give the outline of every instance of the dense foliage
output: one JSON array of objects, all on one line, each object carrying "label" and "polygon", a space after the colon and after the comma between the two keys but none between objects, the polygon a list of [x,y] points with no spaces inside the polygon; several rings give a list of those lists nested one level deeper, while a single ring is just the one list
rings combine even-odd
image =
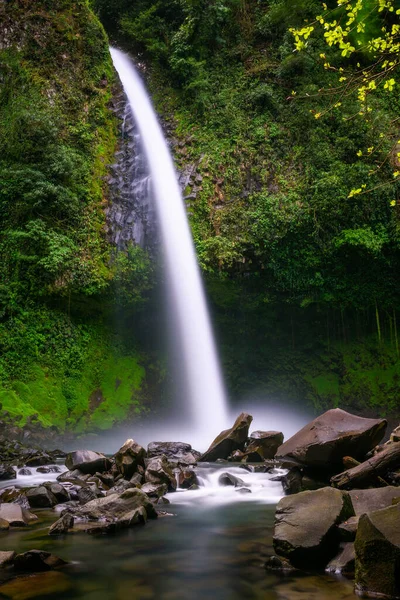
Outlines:
[{"label": "dense foliage", "polygon": [[[143,361],[136,348],[116,335],[108,320],[109,305],[141,302],[143,294],[151,285],[149,259],[139,248],[113,258],[105,234],[105,208],[108,202],[106,180],[109,164],[113,162],[117,141],[117,123],[110,109],[115,81],[105,32],[85,0],[42,0],[33,2],[20,1],[0,3],[2,38],[0,52],[0,254],[0,401],[5,409],[24,417],[37,412],[44,423],[108,426],[139,406],[138,391],[144,378]],[[101,402],[92,399],[100,389]]]}]

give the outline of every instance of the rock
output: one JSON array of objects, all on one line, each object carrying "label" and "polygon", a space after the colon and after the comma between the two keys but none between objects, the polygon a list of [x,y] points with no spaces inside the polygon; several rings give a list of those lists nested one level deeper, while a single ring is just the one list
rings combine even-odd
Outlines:
[{"label": "rock", "polygon": [[44,474],[55,473],[60,473],[61,471],[60,467],[59,467],[55,465],[51,465],[53,466],[39,467],[37,468],[37,472],[40,473]]},{"label": "rock", "polygon": [[8,530],[10,526],[9,522],[2,518],[0,518],[0,532],[2,531],[6,531]]},{"label": "rock", "polygon": [[289,561],[281,557],[273,555],[273,556],[268,557],[264,565],[264,568],[269,571],[275,571],[292,572],[297,570]]},{"label": "rock", "polygon": [[[106,533],[118,530],[117,529],[130,527],[136,524],[145,522],[147,518],[157,518],[157,514],[148,496],[143,492],[135,487],[124,491],[122,494],[114,494],[91,501],[84,505],[77,508],[71,508],[67,509],[68,512],[61,514],[71,514],[75,517],[74,530],[81,530],[90,533]],[[85,522],[80,525],[79,520]]]},{"label": "rock", "polygon": [[18,504],[4,503],[0,503],[0,518],[6,521],[13,527],[21,526],[25,526],[30,524],[38,518],[33,514],[19,505]]},{"label": "rock", "polygon": [[236,488],[235,491],[236,492],[240,494],[245,495],[253,492],[248,488],[244,487],[239,487],[241,488]]},{"label": "rock", "polygon": [[339,525],[338,529],[341,541],[346,542],[354,542],[358,526],[359,518],[358,516],[353,516],[348,519]]},{"label": "rock", "polygon": [[272,459],[275,455],[278,447],[282,445],[284,437],[283,433],[275,431],[256,431],[251,433],[245,450],[246,456],[254,453],[258,454],[263,459]]},{"label": "rock", "polygon": [[16,554],[14,551],[0,551],[0,568],[11,564],[13,561]]},{"label": "rock", "polygon": [[192,449],[190,444],[179,442],[152,442],[148,445],[147,452],[148,458],[152,458],[159,457],[163,455],[166,456],[167,460],[174,466],[183,465],[195,465],[200,456],[200,453]]},{"label": "rock", "polygon": [[400,497],[400,489],[392,486],[388,486],[383,488],[374,488],[358,490],[353,490],[349,491],[355,513],[355,515],[360,515],[364,513],[367,513],[391,506],[394,499]]},{"label": "rock", "polygon": [[100,473],[96,472],[95,476],[102,482],[105,488],[106,489],[107,489],[111,488],[114,484],[114,478],[112,474],[110,473]]},{"label": "rock", "polygon": [[26,509],[30,509],[29,503],[25,495],[25,491],[13,486],[12,487],[6,488],[0,491],[0,503],[13,503],[18,504],[22,507]]},{"label": "rock", "polygon": [[265,464],[257,464],[253,465],[249,464],[243,464],[239,465],[239,468],[243,468],[245,470],[249,472],[256,473],[265,473],[270,472],[274,469],[274,465],[270,465],[263,463]]},{"label": "rock", "polygon": [[70,514],[64,514],[63,516],[54,523],[53,523],[49,529],[49,535],[58,535],[67,533],[69,529],[73,528],[74,522],[74,517]]},{"label": "rock", "polygon": [[40,487],[33,488],[27,491],[26,496],[28,500],[29,504],[31,508],[51,508],[58,503],[57,498],[44,486],[38,486]]},{"label": "rock", "polygon": [[49,492],[53,494],[57,500],[57,503],[61,503],[68,502],[70,499],[70,495],[66,489],[61,485],[59,483],[53,482],[46,482],[43,484],[49,491]]},{"label": "rock", "polygon": [[54,555],[44,551],[34,549],[24,553],[16,555],[14,559],[14,568],[17,570],[29,572],[37,572],[50,570],[67,564],[67,562]]},{"label": "rock", "polygon": [[355,542],[356,565],[355,588],[357,594],[369,597],[400,598],[400,504],[383,509],[362,515],[361,514]]},{"label": "rock", "polygon": [[144,448],[131,439],[128,439],[115,455],[115,463],[119,471],[125,479],[130,479],[137,470],[138,465],[144,466],[144,460],[146,456],[146,452]]},{"label": "rock", "polygon": [[219,476],[218,481],[219,485],[224,486],[244,487],[246,485],[244,481],[237,477],[227,472],[224,472]]},{"label": "rock", "polygon": [[282,498],[276,507],[274,538],[273,537],[274,548],[277,554],[289,559],[294,566],[309,567],[325,566],[336,553],[339,546],[339,535],[336,525],[354,515],[354,512],[349,494],[327,487],[314,491],[307,491]]},{"label": "rock", "polygon": [[61,474],[57,477],[57,481],[64,483],[64,482],[73,483],[80,485],[84,484],[91,474],[86,474],[82,473],[79,469],[76,469],[72,471],[66,471]]},{"label": "rock", "polygon": [[82,506],[89,502],[96,499],[98,497],[97,495],[91,487],[87,487],[83,488],[83,487],[78,490],[77,494],[79,502]]},{"label": "rock", "polygon": [[354,544],[350,542],[345,543],[341,543],[338,554],[329,562],[326,568],[326,572],[331,573],[342,575],[350,578],[354,577],[355,569],[355,555]]},{"label": "rock", "polygon": [[135,473],[130,480],[130,483],[133,484],[134,487],[139,486],[144,482],[144,475],[142,475],[139,473]]},{"label": "rock", "polygon": [[165,484],[161,484],[157,485],[156,484],[146,483],[141,487],[141,491],[145,493],[150,497],[154,497],[159,498],[163,496],[167,493],[169,487]]},{"label": "rock", "polygon": [[361,460],[371,449],[375,447],[384,436],[387,424],[385,419],[368,419],[356,416],[339,409],[331,409],[307,425],[278,448],[276,458],[280,459],[289,457],[305,465],[320,467],[325,467],[329,464],[332,468],[341,466],[343,457],[349,455]]},{"label": "rock", "polygon": [[11,465],[8,465],[0,464],[0,480],[8,480],[15,479],[16,477],[16,472]]},{"label": "rock", "polygon": [[253,419],[248,413],[241,413],[236,420],[232,428],[221,432],[212,443],[209,448],[199,459],[199,461],[206,462],[213,462],[219,459],[227,459],[230,454],[236,450],[243,450],[247,439],[250,425]]},{"label": "rock", "polygon": [[46,453],[42,453],[34,456],[26,460],[26,466],[29,467],[37,467],[39,466],[51,464],[53,461],[51,457]]},{"label": "rock", "polygon": [[283,489],[286,495],[296,494],[302,491],[302,474],[301,470],[297,467],[292,467],[287,474],[283,476],[281,480]]},{"label": "rock", "polygon": [[102,472],[108,471],[111,466],[110,460],[100,453],[87,450],[80,450],[67,454],[65,463],[68,469],[72,471],[76,469],[85,474],[95,474],[97,471]]},{"label": "rock", "polygon": [[169,491],[174,491],[177,486],[176,479],[172,470],[165,456],[157,457],[158,458],[151,459],[147,466],[145,474],[145,481],[148,483],[158,484],[165,483],[167,484]]},{"label": "rock", "polygon": [[178,482],[178,487],[182,489],[189,489],[193,485],[198,485],[198,479],[196,474],[194,470],[188,469],[182,469],[174,473]]},{"label": "rock", "polygon": [[122,479],[121,479],[111,488],[106,492],[106,496],[108,496],[116,493],[120,494],[124,491],[138,486],[133,483]]},{"label": "rock", "polygon": [[32,475],[32,471],[29,469],[25,467],[23,468],[22,468],[18,471],[18,475],[21,476],[28,476]]}]

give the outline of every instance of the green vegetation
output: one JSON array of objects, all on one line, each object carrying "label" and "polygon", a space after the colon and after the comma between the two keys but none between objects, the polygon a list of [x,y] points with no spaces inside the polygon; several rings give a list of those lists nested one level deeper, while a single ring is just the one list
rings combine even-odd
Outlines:
[{"label": "green vegetation", "polygon": [[105,180],[117,146],[117,122],[110,109],[115,79],[104,30],[85,0],[42,0],[33,2],[19,1],[1,4],[0,19],[3,34],[0,55],[0,209],[1,218],[0,249],[2,259],[0,266],[0,403],[11,413],[25,417],[37,413],[43,423],[78,429],[103,428],[125,418],[130,411],[143,411],[144,357],[116,331],[110,316],[119,304],[137,307],[152,284],[149,259],[143,251],[134,247],[127,255],[111,256],[111,249],[105,237],[105,208],[108,201]]},{"label": "green vegetation", "polygon": [[[395,396],[399,376],[397,329],[399,250],[399,183],[392,178],[399,165],[393,143],[398,141],[398,94],[377,90],[367,101],[374,111],[360,114],[357,92],[337,98],[339,71],[344,66],[348,77],[356,76],[358,59],[366,69],[371,58],[367,53],[351,62],[335,44],[328,47],[322,35],[308,37],[306,52],[296,53],[292,30],[300,31],[324,12],[323,2],[299,0],[143,0],[133,3],[126,0],[93,0],[93,5],[111,36],[148,63],[147,79],[159,111],[176,131],[175,159],[179,167],[193,166],[193,175],[185,191],[197,251],[214,305],[229,385],[235,395],[255,388],[268,393],[306,398],[317,408],[338,404],[359,410],[397,411]],[[327,1],[327,13],[337,7],[336,0]],[[396,20],[385,12],[378,19]],[[363,349],[361,360],[352,360]]]},{"label": "green vegetation", "polygon": [[[324,37],[308,29],[324,9],[320,0],[19,0],[1,4],[0,17],[3,34],[0,56],[0,403],[10,412],[24,418],[38,412],[41,422],[82,431],[102,429],[148,410],[150,390],[157,387],[163,363],[152,340],[148,298],[155,281],[154,267],[146,252],[133,246],[125,253],[114,253],[105,235],[105,209],[109,201],[106,179],[118,142],[117,121],[110,109],[116,85],[104,30],[89,6],[95,10],[111,38],[141,57],[156,105],[173,132],[176,166],[193,172],[184,191],[196,247],[214,308],[225,371],[232,395],[239,397],[250,392],[307,402],[318,410],[338,405],[362,412],[396,413],[400,372],[398,330],[400,246],[398,161],[399,95],[379,86],[366,95],[365,111],[360,110],[356,77],[377,60],[366,51],[356,58],[345,56],[339,42],[327,46]],[[375,24],[395,25],[396,1],[385,0],[386,9],[368,23],[370,38],[376,39]],[[364,6],[376,0],[357,2],[356,22],[365,23]],[[328,0],[326,13],[334,17],[338,8],[337,0]],[[389,66],[387,81],[396,80],[397,63]],[[308,46],[296,53],[294,33]],[[355,93],[340,94],[347,81],[352,81]]]}]

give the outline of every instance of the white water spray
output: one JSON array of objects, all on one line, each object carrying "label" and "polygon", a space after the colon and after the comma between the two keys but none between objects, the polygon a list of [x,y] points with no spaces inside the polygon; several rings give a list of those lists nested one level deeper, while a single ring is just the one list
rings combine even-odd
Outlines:
[{"label": "white water spray", "polygon": [[[203,288],[184,205],[171,156],[155,113],[146,90],[129,57],[117,49],[111,48],[111,55],[136,121],[149,167],[153,192],[160,226],[168,282],[174,307],[177,326],[177,336],[179,341],[187,384],[192,423],[192,428],[206,435],[211,423],[216,434],[230,423],[227,414],[225,394]],[[208,431],[208,438],[214,431]]]}]

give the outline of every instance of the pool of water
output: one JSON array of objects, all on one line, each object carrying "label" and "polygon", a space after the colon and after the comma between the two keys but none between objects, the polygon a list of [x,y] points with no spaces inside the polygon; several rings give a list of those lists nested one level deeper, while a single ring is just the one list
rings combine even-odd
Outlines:
[{"label": "pool of water", "polygon": [[49,551],[72,563],[64,569],[9,581],[0,586],[0,598],[24,600],[45,598],[99,600],[202,600],[206,598],[225,600],[354,600],[351,581],[326,575],[283,576],[266,572],[263,567],[266,557],[272,553],[272,539],[275,505],[283,493],[279,483],[267,481],[265,474],[248,474],[242,469],[229,469],[253,488],[253,494],[239,495],[234,488],[217,489],[217,471],[213,466],[200,470],[200,476],[207,484],[196,492],[179,492],[168,496],[172,503],[164,508],[171,514],[112,536],[92,536],[85,534],[70,534],[59,538],[48,536],[48,527],[56,518],[55,512],[49,510],[35,511],[40,520],[32,527],[0,534],[0,549],[22,552],[36,547]]}]

